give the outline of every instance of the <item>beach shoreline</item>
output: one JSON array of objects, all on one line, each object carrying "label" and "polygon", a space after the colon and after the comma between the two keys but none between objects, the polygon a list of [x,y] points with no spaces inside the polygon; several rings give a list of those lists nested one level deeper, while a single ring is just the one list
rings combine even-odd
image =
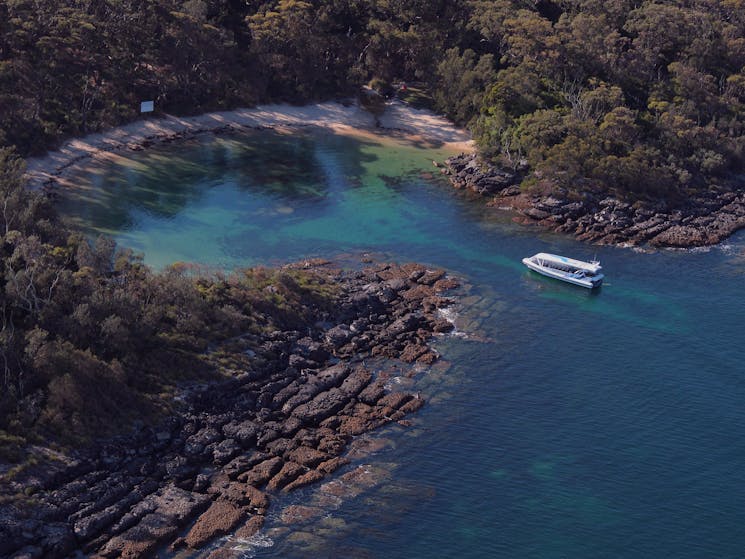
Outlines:
[{"label": "beach shoreline", "polygon": [[431,144],[465,152],[473,151],[473,144],[469,132],[458,128],[445,118],[426,110],[416,109],[399,100],[387,102],[384,113],[377,117],[364,109],[356,102],[329,102],[300,106],[284,104],[266,105],[204,114],[188,117],[179,117],[171,115],[143,119],[84,137],[69,139],[57,149],[42,156],[27,159],[27,172],[28,186],[32,189],[50,189],[65,184],[65,179],[76,172],[125,150],[140,151],[149,147],[208,133],[217,134],[252,129],[294,129],[316,127],[328,129],[338,134],[371,136],[382,135],[412,142]]}]

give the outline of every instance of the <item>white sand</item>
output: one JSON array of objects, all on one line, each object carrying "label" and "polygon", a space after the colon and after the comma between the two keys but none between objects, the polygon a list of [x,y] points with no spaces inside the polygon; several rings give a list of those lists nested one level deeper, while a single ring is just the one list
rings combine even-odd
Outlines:
[{"label": "white sand", "polygon": [[394,100],[388,104],[377,125],[374,116],[357,105],[332,102],[305,106],[269,105],[205,114],[193,117],[177,117],[171,116],[141,120],[103,132],[67,141],[59,149],[44,156],[27,159],[29,186],[35,188],[63,182],[66,175],[105,159],[122,150],[139,150],[145,146],[207,132],[238,130],[242,128],[290,128],[317,126],[328,128],[343,134],[382,134],[416,142],[421,142],[463,151],[472,151],[473,144],[467,131],[457,128],[444,118],[428,111],[415,109],[400,101]]}]

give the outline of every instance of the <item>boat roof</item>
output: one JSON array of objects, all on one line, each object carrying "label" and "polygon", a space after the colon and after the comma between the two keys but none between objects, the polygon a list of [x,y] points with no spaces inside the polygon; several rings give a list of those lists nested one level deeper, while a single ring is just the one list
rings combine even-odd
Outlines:
[{"label": "boat roof", "polygon": [[599,271],[602,267],[598,261],[588,262],[574,259],[559,255],[548,253],[542,253],[544,252],[533,255],[532,259],[539,259],[566,265],[581,269],[587,270],[595,272]]}]

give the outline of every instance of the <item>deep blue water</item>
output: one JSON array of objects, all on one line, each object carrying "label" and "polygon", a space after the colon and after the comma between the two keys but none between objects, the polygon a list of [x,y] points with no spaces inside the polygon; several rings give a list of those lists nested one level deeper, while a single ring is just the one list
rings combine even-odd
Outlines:
[{"label": "deep blue water", "polygon": [[[61,207],[89,230],[112,232],[120,242],[144,252],[145,260],[158,267],[179,259],[226,267],[368,251],[401,261],[415,260],[453,271],[471,284],[456,323],[465,336],[440,337],[436,345],[447,363],[418,374],[412,382],[428,401],[409,428],[395,426],[374,435],[384,448],[355,462],[386,473],[378,484],[356,496],[333,501],[318,486],[276,500],[270,520],[255,545],[244,545],[248,557],[484,558],[732,558],[745,556],[745,300],[745,236],[737,235],[724,245],[705,251],[661,251],[646,253],[611,247],[595,247],[512,223],[508,216],[448,187],[431,163],[447,154],[419,146],[320,134],[282,136],[266,132],[250,136],[188,143],[143,153],[85,176],[92,189],[71,195]],[[606,272],[606,284],[596,293],[538,276],[522,267],[521,258],[542,250],[587,259],[597,254]],[[322,505],[321,519],[287,526],[279,516],[284,504]]]}]

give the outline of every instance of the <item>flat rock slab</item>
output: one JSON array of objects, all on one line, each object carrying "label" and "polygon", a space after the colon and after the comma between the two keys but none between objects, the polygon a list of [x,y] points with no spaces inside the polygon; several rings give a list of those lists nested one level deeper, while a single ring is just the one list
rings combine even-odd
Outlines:
[{"label": "flat rock slab", "polygon": [[226,501],[216,501],[200,516],[185,538],[185,542],[190,548],[197,549],[218,536],[226,534],[234,528],[242,520],[247,516],[247,508],[238,506]]},{"label": "flat rock slab", "polygon": [[[413,263],[403,265],[388,264],[350,271],[324,269],[324,281],[337,282],[341,293],[337,310],[312,312],[313,320],[324,319],[301,330],[272,331],[259,335],[247,334],[206,357],[219,369],[228,351],[233,375],[228,381],[201,384],[184,393],[184,407],[161,424],[93,450],[89,467],[70,471],[36,495],[45,507],[32,518],[6,519],[0,514],[0,555],[20,552],[52,559],[64,559],[77,548],[95,557],[151,557],[163,546],[199,548],[243,525],[237,532],[247,536],[260,529],[273,492],[286,492],[318,482],[361,456],[346,453],[354,437],[394,421],[405,426],[403,415],[417,410],[425,402],[412,394],[388,391],[392,371],[368,370],[362,359],[377,355],[418,363],[436,360],[438,355],[426,344],[435,331],[445,328],[437,310],[454,302],[440,294],[459,285],[443,272]],[[378,478],[368,466],[327,485],[328,492],[359,493]],[[231,556],[224,546],[214,553]]]},{"label": "flat rock slab", "polygon": [[207,495],[194,494],[171,485],[166,487],[157,494],[150,496],[133,508],[130,514],[135,517],[139,517],[137,524],[119,535],[112,538],[99,552],[100,557],[113,558],[117,557],[130,558],[141,557],[151,552],[164,541],[173,538],[185,522],[208,504],[210,499]]}]

